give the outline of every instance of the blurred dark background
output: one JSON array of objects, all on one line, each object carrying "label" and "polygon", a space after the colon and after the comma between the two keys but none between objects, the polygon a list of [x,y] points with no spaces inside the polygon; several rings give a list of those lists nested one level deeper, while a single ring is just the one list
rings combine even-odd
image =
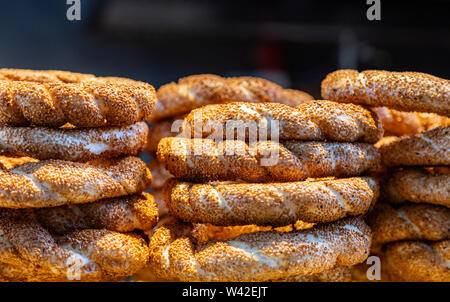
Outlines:
[{"label": "blurred dark background", "polygon": [[320,82],[327,73],[339,68],[405,70],[426,72],[445,78],[450,78],[450,44],[450,1],[395,1],[381,0],[381,21],[367,21],[366,11],[369,7],[365,0],[347,1],[264,1],[148,0],[103,0],[81,0],[81,21],[68,21],[66,17],[67,5],[65,0],[27,1],[2,0],[0,6],[0,67],[42,69],[60,69],[104,75],[124,76],[149,82],[156,87],[186,75],[200,73],[213,73],[225,76],[236,75],[253,75],[268,78],[284,86],[306,90],[318,98]]}]

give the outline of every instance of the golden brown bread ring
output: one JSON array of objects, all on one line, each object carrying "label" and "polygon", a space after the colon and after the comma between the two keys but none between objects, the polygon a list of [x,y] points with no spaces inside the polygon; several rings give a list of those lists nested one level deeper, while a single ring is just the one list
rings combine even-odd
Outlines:
[{"label": "golden brown bread ring", "polygon": [[[273,121],[278,122],[279,131],[276,133],[281,140],[291,140],[289,139],[320,141],[324,140],[335,141],[376,143],[382,136],[384,131],[378,121],[376,114],[360,106],[352,104],[342,104],[329,101],[320,100],[306,102],[294,108],[283,104],[273,103],[235,103],[208,105],[191,111],[187,116],[183,124],[183,133],[185,137],[233,139],[237,138],[244,139],[245,132],[250,132],[252,127],[258,127],[259,133],[269,140],[271,134]],[[234,131],[228,135],[234,135],[230,137],[226,136],[229,130]],[[236,131],[232,126],[233,121],[236,125]]]},{"label": "golden brown bread ring", "polygon": [[394,208],[388,204],[383,203],[379,203],[369,215],[367,221],[373,232],[373,244],[383,244],[396,241],[405,240],[437,240],[450,239],[450,209],[433,205],[415,204],[404,205],[399,208]]},{"label": "golden brown bread ring", "polygon": [[61,206],[67,204],[89,203],[101,199],[140,193],[148,188],[151,182],[151,175],[145,163],[135,157],[126,157],[110,161],[106,160],[100,160],[87,164],[56,160],[49,160],[37,162],[29,162],[10,170],[0,169],[0,207],[12,208],[45,207]]},{"label": "golden brown bread ring", "polygon": [[244,183],[228,183],[224,182],[205,184],[199,184],[170,180],[164,188],[163,195],[170,213],[181,220],[191,222],[208,223],[219,226],[255,224],[265,226],[283,226],[294,223],[299,220],[312,223],[336,221],[345,217],[365,214],[376,201],[379,194],[379,184],[374,178],[354,178],[313,181],[256,184]]},{"label": "golden brown bread ring", "polygon": [[148,167],[151,172],[152,176],[152,183],[151,185],[152,189],[161,189],[167,180],[172,177],[172,176],[169,171],[167,171],[161,163],[159,163],[155,154],[155,157],[151,159],[148,163]]},{"label": "golden brown bread ring", "polygon": [[383,127],[385,136],[401,136],[418,134],[428,130],[430,130],[440,126],[450,126],[450,118],[431,113],[411,112],[407,112],[399,111],[385,107],[375,107],[377,108],[372,108],[376,113]]},{"label": "golden brown bread ring", "polygon": [[22,127],[0,126],[0,154],[5,154],[11,156],[29,156],[33,158],[44,160],[49,159],[58,159],[77,162],[86,162],[98,159],[112,158],[132,155],[137,156],[144,150],[148,134],[148,128],[145,122],[139,122],[135,124],[120,127],[96,128],[85,129],[75,128],[64,128]]},{"label": "golden brown bread ring", "polygon": [[27,126],[31,124],[40,126],[59,127],[67,123],[80,127],[94,127],[128,125],[144,120],[149,117],[154,105],[156,93],[153,87],[149,84],[128,79],[112,78],[93,78],[89,76],[81,76],[52,71],[27,71],[28,75],[22,75],[23,71],[11,71],[12,75],[3,75],[3,79],[0,79],[0,125]]},{"label": "golden brown bread ring", "polygon": [[382,189],[383,195],[386,200],[392,203],[401,203],[407,201],[417,203],[428,203],[440,205],[450,208],[450,174],[430,173],[423,169],[415,168],[406,169],[394,172],[385,182]]},{"label": "golden brown bread ring", "polygon": [[391,243],[386,246],[382,263],[382,268],[388,275],[391,281],[412,282],[450,282],[450,239],[437,242],[429,243],[417,241],[408,241]]},{"label": "golden brown bread ring", "polygon": [[59,237],[53,236],[38,223],[31,211],[16,211],[3,208],[0,212],[0,262],[7,265],[0,264],[0,274],[11,281],[69,281],[70,277],[75,277],[79,272],[80,281],[99,281],[120,280],[132,274],[146,265],[149,254],[148,245],[142,237],[134,234],[124,234],[103,229],[98,230],[88,229],[78,231]]},{"label": "golden brown bread ring", "polygon": [[197,244],[189,237],[190,227],[179,222],[164,225],[158,228],[150,239],[150,257],[149,266],[159,278],[172,280],[177,279],[184,281],[259,281],[275,280],[286,277],[319,273],[337,266],[348,266],[361,262],[366,259],[369,253],[371,234],[369,227],[359,218],[351,218],[328,224],[318,225],[305,231],[283,232],[272,231],[244,234],[232,239],[224,241],[214,241],[204,244]]},{"label": "golden brown bread ring", "polygon": [[21,165],[28,162],[36,162],[39,160],[28,157],[11,157],[0,155],[0,166],[4,165],[3,166],[4,169],[8,169],[8,170]]},{"label": "golden brown bread ring", "polygon": [[311,177],[315,178],[332,176],[341,177],[358,175],[375,172],[379,169],[380,158],[377,150],[373,145],[362,143],[339,143],[317,142],[285,141],[278,143],[274,141],[259,141],[253,144],[249,145],[243,141],[235,140],[227,140],[216,144],[215,140],[176,138],[163,138],[158,145],[158,159],[172,175],[180,179],[196,182],[220,180],[242,180],[247,182],[290,181],[298,181]]},{"label": "golden brown bread ring", "polygon": [[351,268],[346,266],[340,266],[342,267],[337,267],[315,274],[307,276],[295,276],[273,280],[275,282],[352,282],[352,275]]},{"label": "golden brown bread ring", "polygon": [[321,94],[323,98],[338,102],[361,104],[378,107],[384,106],[398,110],[436,113],[445,116],[450,116],[450,81],[424,73],[410,72],[394,72],[371,70],[360,72],[353,70],[338,70],[327,75],[321,85]]},{"label": "golden brown bread ring", "polygon": [[53,234],[64,234],[78,230],[87,229],[106,229],[119,232],[130,232],[136,230],[148,231],[158,223],[158,210],[153,196],[147,193],[142,193],[139,195],[130,195],[122,197],[106,199],[87,204],[66,205],[58,207],[34,209],[34,212],[39,223]]},{"label": "golden brown bread ring", "polygon": [[68,83],[76,83],[84,81],[92,80],[96,78],[94,75],[90,74],[77,73],[65,71],[53,70],[38,70],[22,69],[0,68],[0,80],[18,81],[22,81],[42,83],[51,83],[55,82]]},{"label": "golden brown bread ring", "polygon": [[[156,153],[158,144],[161,139],[165,137],[173,137],[181,133],[181,126],[184,119],[186,115],[182,115],[172,118],[165,119],[151,125],[149,129],[146,150],[150,153]],[[174,124],[174,130],[172,133],[172,127]]]},{"label": "golden brown bread ring", "polygon": [[403,137],[395,139],[380,141],[377,146],[381,154],[382,163],[387,166],[398,166],[402,165],[409,166],[446,165],[450,165],[450,126],[448,127],[438,127],[434,129],[423,132],[423,133],[407,137]]},{"label": "golden brown bread ring", "polygon": [[176,84],[174,82],[164,85],[158,89],[154,110],[149,120],[152,122],[166,118],[175,116],[189,112],[194,109],[209,104],[235,102],[275,102],[295,106],[309,100],[314,99],[309,94],[293,90],[284,89],[276,84],[261,78],[245,77],[223,78],[219,76],[208,74],[201,74],[180,78]]}]

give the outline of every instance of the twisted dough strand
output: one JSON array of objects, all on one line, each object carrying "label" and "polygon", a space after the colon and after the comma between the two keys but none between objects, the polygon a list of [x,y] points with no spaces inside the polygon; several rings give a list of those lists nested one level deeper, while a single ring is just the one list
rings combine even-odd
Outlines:
[{"label": "twisted dough strand", "polygon": [[450,238],[450,209],[442,207],[430,205],[419,205],[409,204],[396,209],[387,204],[378,204],[373,212],[369,216],[368,223],[373,232],[373,244],[381,244],[403,240],[441,240]]},{"label": "twisted dough strand", "polygon": [[253,224],[258,225],[283,226],[294,223],[299,220],[306,222],[330,222],[349,216],[354,216],[366,213],[375,202],[378,196],[379,190],[378,183],[372,178],[349,178],[332,180],[258,184],[238,183],[232,184],[226,183],[198,184],[182,182],[174,180],[169,181],[164,189],[164,197],[170,213],[183,221],[207,223],[220,226]]},{"label": "twisted dough strand", "polygon": [[158,159],[172,175],[180,179],[197,182],[213,180],[235,180],[239,179],[249,182],[288,181],[296,181],[303,180],[309,177],[350,176],[377,171],[379,167],[379,154],[373,145],[361,143],[338,143],[316,142],[283,141],[281,144],[274,141],[259,141],[251,145],[239,140],[227,140],[216,144],[214,140],[205,139],[163,138],[158,145]]},{"label": "twisted dough strand", "polygon": [[90,229],[74,232],[61,237],[54,237],[36,221],[35,217],[29,212],[5,210],[0,211],[0,275],[11,281],[68,281],[72,273],[79,273],[80,281],[99,281],[120,280],[144,267],[148,259],[148,246],[142,237],[132,234],[124,234],[106,230],[94,230]]},{"label": "twisted dough strand", "polygon": [[25,126],[32,124],[43,126],[58,127],[68,123],[81,127],[93,127],[123,125],[129,125],[143,120],[149,117],[154,105],[154,101],[156,93],[153,87],[146,83],[117,78],[94,78],[61,73],[39,71],[35,74],[31,70],[29,75],[19,75],[15,77],[4,74],[0,82],[0,125]]},{"label": "twisted dough strand", "polygon": [[[375,113],[360,106],[351,104],[343,104],[327,101],[308,101],[294,108],[283,104],[273,103],[235,103],[208,105],[191,111],[187,116],[183,125],[183,132],[185,137],[208,138],[218,137],[226,139],[234,139],[234,137],[227,137],[227,127],[231,127],[231,122],[239,122],[240,128],[244,127],[248,128],[251,121],[259,127],[260,132],[264,129],[270,139],[272,121],[279,121],[279,139],[286,140],[291,139],[320,141],[324,140],[354,142],[358,141],[370,143],[374,143],[382,137],[383,131]],[[237,134],[244,133],[250,129],[236,129]]]},{"label": "twisted dough strand", "polygon": [[159,88],[154,110],[149,120],[152,122],[166,118],[175,116],[189,112],[194,109],[208,104],[236,102],[275,102],[295,106],[314,98],[305,92],[288,89],[284,89],[276,84],[261,78],[245,77],[223,78],[219,76],[208,74],[200,74],[178,79],[178,83],[169,83]]},{"label": "twisted dough strand", "polygon": [[104,198],[109,198],[139,193],[146,190],[150,186],[151,180],[151,175],[144,162],[135,157],[127,157],[111,161],[97,161],[86,164],[57,160],[51,160],[36,162],[29,162],[10,170],[0,169],[0,207],[12,208],[43,207],[49,207],[75,203],[89,203]]},{"label": "twisted dough strand", "polygon": [[410,72],[394,72],[370,70],[364,71],[359,73],[355,70],[338,70],[327,75],[322,82],[321,89],[322,98],[338,102],[361,104],[379,107],[384,106],[403,111],[412,111],[436,113],[445,116],[450,116],[450,81],[424,73]]},{"label": "twisted dough strand", "polygon": [[189,227],[180,223],[164,225],[157,229],[150,241],[150,255],[149,268],[153,270],[158,277],[171,280],[176,279],[183,281],[261,281],[274,280],[286,277],[319,273],[337,266],[349,266],[363,261],[368,256],[371,237],[370,230],[366,224],[359,218],[351,218],[342,220],[331,224],[319,225],[311,229],[285,233],[274,231],[244,234],[233,239],[224,241],[213,241],[206,244],[197,244],[189,238]]},{"label": "twisted dough strand", "polygon": [[122,156],[139,155],[145,147],[148,133],[148,128],[145,122],[140,122],[132,125],[119,127],[82,129],[76,128],[59,128],[59,129],[36,127],[22,127],[0,126],[0,154],[19,156],[29,156],[33,158],[44,160],[49,159],[58,159],[79,162],[85,162],[98,159],[113,158]]}]

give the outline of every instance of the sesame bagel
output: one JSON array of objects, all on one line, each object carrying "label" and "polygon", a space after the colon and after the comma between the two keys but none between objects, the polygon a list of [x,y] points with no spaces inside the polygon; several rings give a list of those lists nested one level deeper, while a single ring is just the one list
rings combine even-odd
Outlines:
[{"label": "sesame bagel", "polygon": [[255,184],[243,183],[221,183],[199,184],[170,180],[164,188],[164,198],[170,213],[183,221],[205,223],[221,226],[256,224],[254,225],[283,226],[294,223],[299,220],[310,223],[327,222],[334,221],[345,217],[365,214],[378,198],[379,188],[377,181],[372,178],[355,178],[312,181]]},{"label": "sesame bagel", "polygon": [[58,159],[77,162],[85,162],[100,159],[104,159],[118,157],[128,155],[138,155],[144,150],[148,134],[148,128],[145,122],[140,122],[135,124],[121,127],[95,128],[86,129],[74,128],[64,128],[22,127],[0,126],[0,154],[5,154],[11,156],[28,156],[41,160],[54,159]]},{"label": "sesame bagel", "polygon": [[89,203],[100,199],[116,197],[132,194],[136,194],[146,190],[151,184],[151,175],[145,163],[135,157],[126,157],[113,160],[100,160],[86,164],[57,160],[50,160],[35,162],[28,162],[9,170],[0,167],[0,207],[13,208],[34,208],[60,206],[68,204]]},{"label": "sesame bagel", "polygon": [[317,142],[285,141],[278,143],[274,141],[259,141],[250,145],[243,141],[235,140],[228,140],[216,143],[209,139],[189,139],[175,137],[177,138],[164,138],[159,142],[157,155],[159,160],[171,174],[180,179],[196,182],[219,180],[242,180],[248,182],[288,181],[298,181],[311,177],[315,178],[332,176],[341,177],[359,175],[379,170],[379,153],[373,145],[362,143],[339,143]]},{"label": "sesame bagel", "polygon": [[327,75],[321,85],[321,94],[323,98],[338,102],[361,104],[377,107],[387,107],[403,111],[411,111],[435,113],[444,116],[450,117],[450,81],[427,74],[415,72],[394,72],[371,70],[360,72],[353,70],[338,70]]}]

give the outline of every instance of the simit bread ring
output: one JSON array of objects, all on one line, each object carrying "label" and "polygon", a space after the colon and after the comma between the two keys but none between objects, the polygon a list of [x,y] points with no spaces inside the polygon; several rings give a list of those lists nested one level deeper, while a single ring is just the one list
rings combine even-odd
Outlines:
[{"label": "simit bread ring", "polygon": [[155,201],[151,195],[147,193],[143,193],[139,195],[132,195],[116,198],[106,199],[87,204],[66,205],[58,207],[35,209],[34,212],[39,223],[53,234],[64,234],[78,230],[87,229],[106,229],[119,232],[130,232],[136,230],[148,230],[154,227],[158,221],[158,211]]},{"label": "simit bread ring", "polygon": [[290,232],[286,233],[274,231],[244,234],[232,239],[224,241],[215,241],[204,244],[197,244],[189,236],[190,227],[180,223],[164,225],[157,229],[150,240],[150,255],[149,268],[153,270],[158,277],[171,280],[191,281],[265,281],[301,275],[310,275],[340,266],[349,266],[363,261],[368,256],[371,237],[370,228],[359,218],[350,218],[329,224],[319,225],[307,230]]},{"label": "simit bread ring", "polygon": [[378,147],[381,154],[383,164],[387,166],[396,166],[400,165],[415,166],[438,165],[450,165],[450,126],[448,127],[439,127],[413,136],[400,138],[378,144]]},{"label": "simit bread ring", "polygon": [[[354,142],[356,141],[374,143],[382,137],[383,131],[375,113],[360,106],[351,104],[343,104],[327,101],[308,101],[294,108],[283,104],[271,103],[235,103],[208,105],[194,110],[188,114],[183,125],[183,133],[185,137],[206,138],[212,138],[217,137],[231,139],[247,132],[252,131],[250,121],[260,132],[264,130],[263,135],[267,134],[269,140],[271,132],[272,121],[278,121],[278,137],[282,140],[292,139],[320,141],[324,140]],[[237,122],[237,130],[232,127],[232,122]]]},{"label": "simit bread ring", "polygon": [[341,266],[343,267],[337,267],[315,274],[307,276],[303,276],[303,275],[284,278],[279,279],[273,281],[278,282],[352,282],[352,273],[350,267]]},{"label": "simit bread ring", "polygon": [[450,126],[450,118],[430,113],[410,112],[403,112],[383,107],[372,108],[377,114],[383,127],[386,136],[399,136],[419,134],[427,130],[430,130],[440,126]]},{"label": "simit bread ring", "polygon": [[107,128],[92,128],[88,129],[72,128],[60,128],[22,127],[0,126],[0,153],[9,155],[22,156],[30,156],[34,158],[43,160],[50,159],[60,159],[69,161],[84,162],[103,158],[112,158],[127,155],[137,155],[141,153],[145,147],[148,133],[148,128],[145,122],[141,122],[127,126]]},{"label": "simit bread ring", "polygon": [[373,244],[381,244],[403,240],[435,240],[450,239],[450,209],[432,205],[413,204],[405,205],[396,209],[387,204],[377,204],[374,211],[370,213],[367,221],[373,232]]},{"label": "simit bread ring", "polygon": [[130,234],[124,234],[106,230],[96,230],[88,229],[71,233],[61,237],[53,236],[37,222],[31,212],[5,210],[1,210],[0,215],[0,275],[11,281],[68,281],[74,277],[82,281],[103,281],[120,280],[142,268],[147,262],[149,254],[148,246],[141,236]]},{"label": "simit bread ring", "polygon": [[299,220],[306,222],[330,222],[349,216],[354,216],[366,213],[375,202],[378,196],[379,188],[378,183],[372,178],[350,178],[344,179],[282,183],[251,184],[245,183],[226,183],[197,184],[170,180],[164,188],[163,195],[170,213],[183,221],[207,223],[220,226],[253,224],[258,225],[283,226],[294,223]]},{"label": "simit bread ring", "polygon": [[[158,144],[161,139],[165,137],[172,137],[177,135],[181,130],[176,126],[178,126],[176,121],[180,121],[179,127],[181,127],[182,122],[184,118],[184,115],[176,117],[163,120],[151,125],[148,136],[146,150],[150,153],[156,153]],[[172,133],[172,126],[174,125],[174,131]]]},{"label": "simit bread ring", "polygon": [[314,98],[305,92],[288,89],[284,89],[276,84],[261,78],[245,77],[223,78],[219,76],[208,74],[202,74],[200,75],[193,75],[179,79],[177,83],[172,82],[159,88],[154,110],[149,120],[152,122],[166,118],[175,116],[189,112],[194,109],[208,104],[234,102],[275,102],[295,106]]},{"label": "simit bread ring", "polygon": [[156,158],[152,158],[148,163],[148,168],[150,169],[152,176],[152,183],[151,185],[152,189],[161,189],[167,180],[173,176],[164,168],[164,167]]},{"label": "simit bread ring", "polygon": [[364,71],[360,73],[355,70],[338,70],[327,75],[325,79],[322,81],[321,92],[323,98],[334,101],[348,103],[361,104],[379,107],[384,106],[403,111],[412,111],[436,113],[445,116],[450,116],[450,83],[448,80],[436,77],[428,74],[413,72],[394,72],[370,70]]},{"label": "simit bread ring", "polygon": [[135,157],[127,157],[111,161],[97,161],[87,164],[56,160],[51,160],[36,162],[29,162],[10,170],[0,168],[0,207],[12,208],[43,207],[61,206],[66,204],[87,203],[102,199],[140,193],[148,188],[151,182],[151,175],[144,162]]},{"label": "simit bread ring", "polygon": [[385,250],[382,263],[382,267],[387,273],[392,281],[427,282],[450,282],[450,239],[428,244],[424,242],[414,241],[397,242],[388,244]]},{"label": "simit bread ring", "polygon": [[227,140],[216,144],[214,140],[205,139],[163,138],[158,145],[158,159],[173,176],[184,180],[197,182],[212,180],[235,180],[240,179],[248,182],[293,181],[303,180],[309,177],[314,178],[332,176],[350,176],[373,172],[379,170],[379,154],[373,145],[362,143],[338,143],[316,142],[284,141],[280,144],[274,141],[259,141],[250,145],[238,140]]},{"label": "simit bread ring", "polygon": [[36,162],[39,160],[28,157],[9,157],[1,155],[0,156],[0,167],[4,166],[3,167],[4,169],[8,169],[8,170],[21,165],[28,162]]},{"label": "simit bread ring", "polygon": [[399,203],[407,201],[418,203],[428,203],[446,206],[450,208],[450,174],[430,173],[423,169],[415,168],[408,168],[394,173],[387,179],[383,188],[383,194],[386,200],[393,203]]},{"label": "simit bread ring", "polygon": [[3,75],[0,81],[0,125],[25,126],[31,124],[42,126],[58,127],[68,123],[80,127],[91,127],[127,125],[141,121],[149,117],[154,105],[155,91],[151,85],[141,82],[117,78],[94,78],[90,75],[84,76],[65,72],[51,71],[3,70]]}]

